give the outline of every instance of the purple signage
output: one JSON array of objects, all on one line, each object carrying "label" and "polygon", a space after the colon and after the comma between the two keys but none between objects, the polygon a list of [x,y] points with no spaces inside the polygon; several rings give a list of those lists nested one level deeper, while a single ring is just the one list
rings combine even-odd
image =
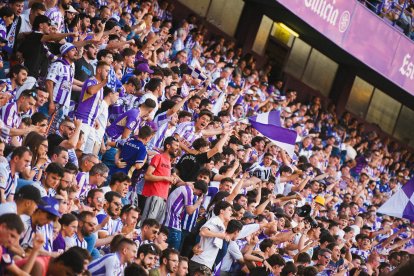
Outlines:
[{"label": "purple signage", "polygon": [[277,0],[301,19],[361,61],[414,96],[414,53],[410,54],[410,49],[414,48],[414,43],[397,30],[383,21],[381,18],[371,12],[364,6],[355,0]]}]

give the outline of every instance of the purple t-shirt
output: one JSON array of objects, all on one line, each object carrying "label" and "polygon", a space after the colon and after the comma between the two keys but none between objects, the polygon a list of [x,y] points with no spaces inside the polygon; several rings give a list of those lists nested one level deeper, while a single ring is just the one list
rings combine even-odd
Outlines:
[{"label": "purple t-shirt", "polygon": [[53,252],[58,252],[59,249],[64,250],[62,251],[66,250],[66,244],[64,239],[61,233],[59,233],[55,240],[53,242]]},{"label": "purple t-shirt", "polygon": [[138,109],[131,109],[118,117],[106,130],[107,135],[114,140],[115,140],[122,136],[123,133],[125,128],[130,129],[133,133],[140,123],[139,113],[140,115],[140,113]]},{"label": "purple t-shirt", "polygon": [[83,123],[90,125],[88,126],[93,126],[95,119],[96,119],[100,103],[103,99],[103,88],[99,90],[96,94],[90,94],[86,91],[89,87],[98,84],[98,81],[93,77],[85,81],[84,85],[83,85],[78,106],[75,112],[75,116],[77,119],[81,119]]}]

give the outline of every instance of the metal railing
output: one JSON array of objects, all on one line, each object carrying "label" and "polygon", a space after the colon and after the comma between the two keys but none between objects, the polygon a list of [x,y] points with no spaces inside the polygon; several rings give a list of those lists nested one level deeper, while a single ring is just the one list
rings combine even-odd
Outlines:
[{"label": "metal railing", "polygon": [[357,0],[364,4],[369,9],[376,14],[384,19],[384,21],[393,26],[404,33],[411,38],[411,34],[413,30],[413,25],[414,5],[413,8],[413,13],[407,10],[413,2],[414,1],[406,0],[402,1],[396,0],[388,1],[390,0]]}]

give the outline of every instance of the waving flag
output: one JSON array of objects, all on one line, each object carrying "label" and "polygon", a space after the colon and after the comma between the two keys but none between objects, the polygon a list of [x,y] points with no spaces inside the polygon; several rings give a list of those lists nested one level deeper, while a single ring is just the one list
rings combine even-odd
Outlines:
[{"label": "waving flag", "polygon": [[285,150],[291,158],[294,156],[294,152],[295,142],[298,134],[294,131],[281,127],[280,120],[280,113],[277,111],[270,111],[272,112],[261,114],[256,115],[258,116],[249,117],[249,121],[254,128],[274,143],[279,147]]},{"label": "waving flag", "polygon": [[212,112],[216,117],[218,114],[221,110],[223,106],[226,99],[226,93],[222,92],[221,92],[220,96],[219,96],[214,104],[213,109],[212,107]]},{"label": "waving flag", "polygon": [[273,125],[281,127],[280,115],[280,111],[271,111],[266,113],[261,113],[257,115],[250,117],[249,118],[250,121],[254,121],[258,123]]},{"label": "waving flag", "polygon": [[379,213],[395,217],[409,219],[410,221],[414,221],[414,178],[413,178],[404,185],[404,186],[388,199],[377,211]]},{"label": "waving flag", "polygon": [[201,82],[203,82],[207,79],[206,75],[205,75],[197,68],[191,67],[193,66],[188,66],[189,74],[194,78],[201,80]]}]

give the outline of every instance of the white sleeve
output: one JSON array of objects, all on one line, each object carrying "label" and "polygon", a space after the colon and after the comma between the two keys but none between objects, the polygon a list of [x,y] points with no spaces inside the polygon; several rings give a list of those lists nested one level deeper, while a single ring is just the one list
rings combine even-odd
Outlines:
[{"label": "white sleeve", "polygon": [[8,172],[4,164],[0,164],[0,188],[2,189],[6,189],[7,181],[9,172],[8,174]]},{"label": "white sleeve", "polygon": [[47,77],[46,79],[49,80],[53,81],[55,84],[58,80],[60,75],[61,67],[61,63],[59,62],[55,62],[53,63],[52,63],[48,70]]},{"label": "white sleeve", "polygon": [[231,241],[228,248],[228,251],[232,259],[238,261],[243,259],[243,256],[236,242],[235,241]]}]

